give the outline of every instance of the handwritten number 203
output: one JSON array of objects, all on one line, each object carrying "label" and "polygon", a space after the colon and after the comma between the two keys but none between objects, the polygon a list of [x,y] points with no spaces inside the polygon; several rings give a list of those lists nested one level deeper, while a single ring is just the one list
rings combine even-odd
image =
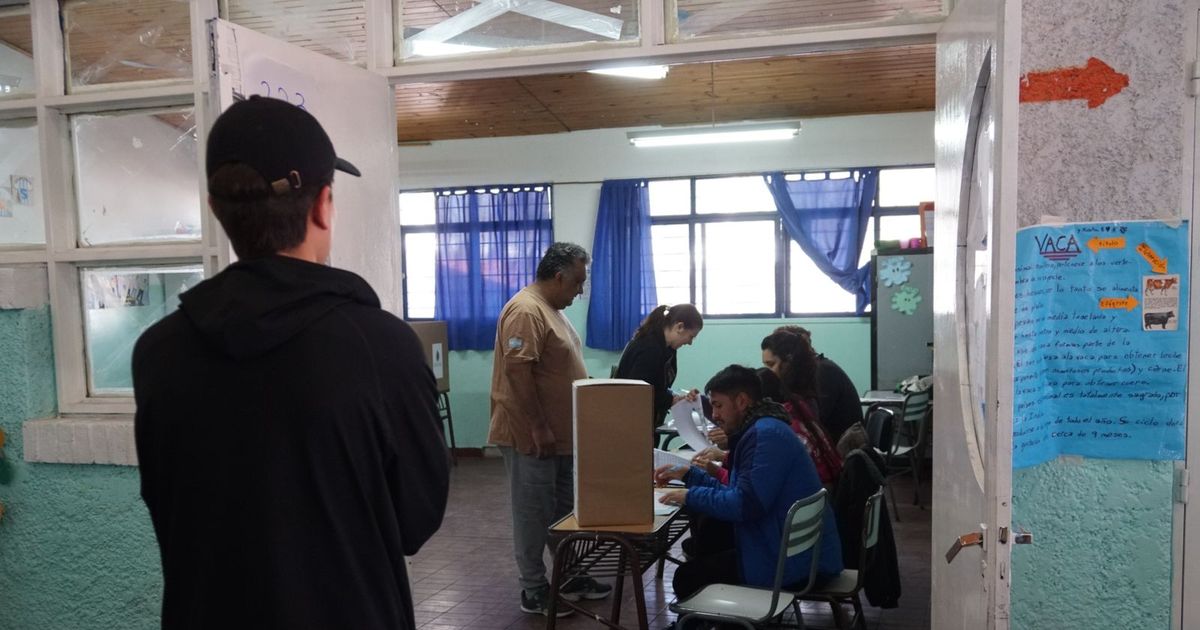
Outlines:
[{"label": "handwritten number 203", "polygon": [[297,91],[289,95],[288,91],[283,86],[276,86],[272,91],[272,87],[268,81],[264,80],[259,83],[263,91],[262,96],[270,98],[272,97],[295,105],[301,109],[306,111],[306,99],[302,92]]}]

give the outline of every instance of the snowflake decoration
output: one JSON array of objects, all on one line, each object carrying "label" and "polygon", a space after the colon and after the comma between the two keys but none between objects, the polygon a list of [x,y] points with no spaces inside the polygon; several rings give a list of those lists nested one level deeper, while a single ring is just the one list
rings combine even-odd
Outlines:
[{"label": "snowflake decoration", "polygon": [[892,295],[892,309],[907,315],[913,315],[922,299],[919,288],[911,286],[905,286]]},{"label": "snowflake decoration", "polygon": [[879,271],[879,276],[885,287],[891,287],[905,284],[908,280],[911,272],[912,262],[903,257],[895,257],[886,259]]}]

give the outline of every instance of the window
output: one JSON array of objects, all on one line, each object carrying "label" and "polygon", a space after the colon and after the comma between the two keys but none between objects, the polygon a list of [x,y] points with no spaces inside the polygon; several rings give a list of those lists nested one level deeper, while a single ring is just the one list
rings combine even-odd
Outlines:
[{"label": "window", "polygon": [[[437,194],[433,191],[409,191],[400,194],[399,199],[402,245],[402,269],[405,319],[432,319],[436,316],[438,243],[437,230]],[[472,243],[455,241],[452,248],[460,251],[464,245],[473,248],[480,261],[480,270],[487,286],[494,288],[511,282],[512,269],[500,262],[536,256],[539,261],[545,247],[536,252],[527,251],[534,240],[530,227],[524,225],[496,233],[495,226],[506,224],[516,226],[520,211],[496,193],[520,190],[537,191],[548,190],[540,186],[470,187],[442,193],[455,195],[476,194],[475,210],[477,214],[474,224],[480,228],[478,242]],[[472,220],[461,212],[456,212],[456,221],[449,226],[442,226],[444,231],[460,231],[465,235],[471,231]],[[551,194],[546,196],[545,219],[532,228],[550,235]],[[533,279],[531,273],[520,279],[522,285]],[[494,199],[498,205],[492,205],[488,199]],[[469,261],[463,260],[464,269]]]},{"label": "window", "polygon": [[[649,193],[657,290],[660,303],[695,303],[706,316],[795,316],[852,315],[855,310],[855,297],[826,276],[785,232],[770,193],[760,175],[747,176],[681,178],[651,181]],[[869,263],[877,240],[907,241],[920,236],[917,203],[934,199],[933,167],[881,169],[875,215],[869,220],[859,266]],[[826,172],[788,173],[788,179],[818,179],[826,177]],[[852,176],[850,171],[833,171],[827,175],[835,180]]]}]

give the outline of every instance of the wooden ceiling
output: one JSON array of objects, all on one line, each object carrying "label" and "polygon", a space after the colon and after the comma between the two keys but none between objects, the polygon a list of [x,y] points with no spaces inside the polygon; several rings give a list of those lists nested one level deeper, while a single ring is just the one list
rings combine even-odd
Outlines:
[{"label": "wooden ceiling", "polygon": [[124,0],[65,1],[63,11],[64,36],[72,82],[76,85],[163,79],[186,79],[191,77],[191,45],[189,3],[185,0],[141,0],[135,3]]},{"label": "wooden ceiling", "polygon": [[29,13],[24,8],[16,11],[11,10],[0,12],[0,41],[11,47],[21,51],[28,55],[32,56],[32,38],[31,19]]},{"label": "wooden ceiling", "polygon": [[788,57],[673,66],[664,80],[641,80],[584,73],[560,74],[453,82],[398,85],[396,91],[398,136],[401,142],[544,134],[588,129],[717,123],[839,115],[930,110],[934,108],[935,47],[931,44]]}]

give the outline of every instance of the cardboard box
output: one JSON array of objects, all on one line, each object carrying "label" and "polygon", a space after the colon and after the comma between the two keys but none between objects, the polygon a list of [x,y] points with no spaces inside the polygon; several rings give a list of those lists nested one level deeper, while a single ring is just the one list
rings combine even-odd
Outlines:
[{"label": "cardboard box", "polygon": [[652,524],[654,519],[653,470],[653,432],[646,419],[652,415],[653,395],[651,386],[643,381],[616,379],[588,379],[575,381],[573,388],[575,515],[580,527]]},{"label": "cardboard box", "polygon": [[430,367],[436,379],[439,392],[449,392],[448,338],[447,325],[445,321],[419,321],[409,323],[420,339],[427,363]]}]

